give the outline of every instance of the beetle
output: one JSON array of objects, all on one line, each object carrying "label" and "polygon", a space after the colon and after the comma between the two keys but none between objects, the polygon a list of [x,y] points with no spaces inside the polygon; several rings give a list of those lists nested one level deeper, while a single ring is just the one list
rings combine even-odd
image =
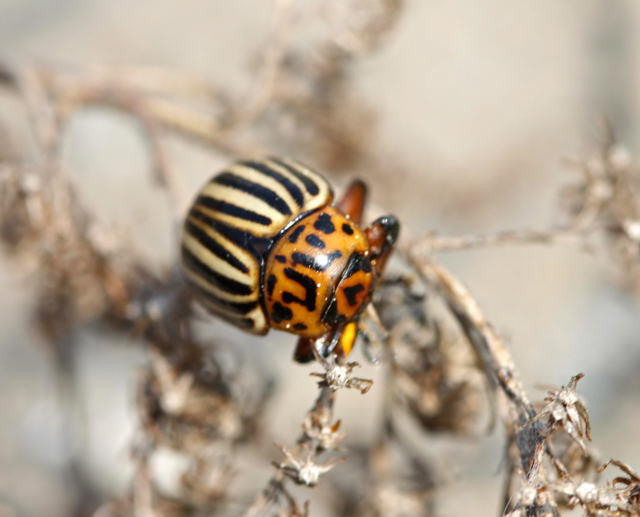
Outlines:
[{"label": "beetle", "polygon": [[236,162],[211,178],[198,192],[185,218],[181,246],[183,272],[196,297],[209,312],[246,331],[256,334],[266,334],[271,327],[296,334],[300,337],[293,358],[299,362],[310,362],[318,354],[324,357],[334,351],[343,357],[349,354],[357,337],[359,317],[370,302],[377,281],[398,237],[400,222],[392,215],[380,217],[365,229],[360,229],[367,193],[366,184],[359,180],[352,181],[339,201],[333,204],[333,189],[321,174],[292,159],[270,157]]}]

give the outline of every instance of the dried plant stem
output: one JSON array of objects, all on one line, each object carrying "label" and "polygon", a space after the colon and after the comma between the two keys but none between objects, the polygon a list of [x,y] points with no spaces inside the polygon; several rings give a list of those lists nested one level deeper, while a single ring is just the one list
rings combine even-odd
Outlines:
[{"label": "dried plant stem", "polygon": [[59,138],[59,131],[57,117],[46,91],[34,70],[27,67],[22,67],[15,72],[16,83],[17,89],[23,97],[24,103],[30,118],[31,126],[33,128],[39,147],[45,155],[50,156],[56,153],[56,144]]},{"label": "dried plant stem", "polygon": [[411,262],[424,279],[442,295],[449,308],[477,353],[487,371],[487,375],[503,392],[516,407],[525,412],[533,414],[531,405],[517,376],[514,364],[508,351],[483,314],[478,304],[465,287],[446,269],[432,259],[426,260],[415,255],[410,255]]},{"label": "dried plant stem", "polygon": [[[332,429],[333,413],[336,396],[336,391],[328,386],[321,386],[317,398],[306,416],[302,432],[297,440],[296,445],[292,450],[286,451],[287,455],[296,458],[303,458],[311,462],[320,454],[326,450],[322,443],[319,436],[314,436],[309,433],[311,425],[317,430]],[[281,466],[276,465],[278,471],[267,481],[266,486],[250,507],[244,513],[244,517],[254,517],[265,515],[273,506],[277,504],[281,495],[289,502],[290,506],[296,504],[288,493],[285,486],[287,476],[287,470]],[[291,506],[292,514],[295,515],[294,508]]]},{"label": "dried plant stem", "polygon": [[340,430],[340,421],[333,422],[333,415],[336,393],[339,389],[350,388],[358,390],[363,394],[369,390],[373,383],[369,380],[352,376],[352,372],[358,363],[345,363],[334,354],[324,359],[314,348],[316,358],[325,371],[321,373],[312,373],[311,375],[322,379],[318,384],[320,391],[312,407],[308,412],[302,425],[303,431],[300,435],[293,450],[279,446],[286,458],[284,463],[273,463],[278,470],[269,480],[265,488],[245,513],[245,517],[253,517],[264,514],[278,502],[280,497],[286,500],[289,507],[289,516],[306,516],[308,512],[308,502],[301,509],[286,489],[285,482],[287,477],[297,484],[311,487],[316,485],[322,475],[332,469],[342,458],[332,457],[322,463],[316,462],[320,455],[335,450],[344,437]]},{"label": "dried plant stem", "polygon": [[[318,397],[307,414],[302,432],[298,438],[295,448],[287,452],[294,457],[305,457],[311,460],[315,456],[324,451],[318,439],[308,433],[308,423],[323,424],[328,424],[333,421],[333,410],[337,392],[327,385],[321,388]],[[284,496],[291,504],[291,500],[285,487],[287,475],[283,468],[278,468],[276,472],[267,482],[266,486],[244,514],[245,517],[255,517],[266,514],[272,506],[278,502],[279,497]]]},{"label": "dried plant stem", "polygon": [[83,68],[83,74],[90,78],[90,81],[96,84],[118,84],[125,89],[151,95],[184,96],[194,99],[214,99],[222,94],[222,90],[208,79],[194,74],[186,70],[180,70],[158,66],[144,65],[138,64],[134,66],[118,64],[85,64]]},{"label": "dried plant stem", "polygon": [[510,354],[482,312],[478,304],[465,287],[446,269],[435,262],[432,258],[426,259],[410,252],[409,257],[410,261],[425,281],[429,284],[442,296],[450,310],[478,357],[491,383],[503,393],[509,405],[501,411],[508,435],[513,437],[518,448],[523,470],[530,476],[534,473],[538,463],[539,446],[543,441],[538,425],[527,425],[536,415],[535,409],[529,400],[520,381],[514,364]]},{"label": "dried plant stem", "polygon": [[234,115],[232,121],[233,126],[249,125],[259,118],[276,94],[276,89],[280,86],[282,71],[282,64],[286,55],[288,39],[291,34],[290,27],[293,7],[297,0],[274,0],[274,15],[275,21],[270,43],[266,47],[262,60],[262,65],[258,81],[255,82],[253,90],[246,102],[240,104],[237,111]]},{"label": "dried plant stem", "polygon": [[124,86],[119,82],[107,82],[81,74],[67,74],[40,67],[38,73],[49,91],[64,108],[64,112],[68,115],[80,107],[97,104],[116,108],[137,116],[143,115],[149,120],[161,127],[226,154],[237,155],[255,152],[257,144],[239,144],[233,131],[224,129],[222,124],[213,116],[204,115],[175,101],[160,97],[150,96]]},{"label": "dried plant stem", "polygon": [[592,251],[586,241],[586,236],[578,232],[572,227],[545,230],[533,230],[529,229],[517,230],[509,230],[488,234],[478,234],[463,236],[442,236],[435,234],[429,235],[415,245],[414,250],[433,252],[452,251],[501,245],[536,244],[561,244],[576,245],[586,250]]}]

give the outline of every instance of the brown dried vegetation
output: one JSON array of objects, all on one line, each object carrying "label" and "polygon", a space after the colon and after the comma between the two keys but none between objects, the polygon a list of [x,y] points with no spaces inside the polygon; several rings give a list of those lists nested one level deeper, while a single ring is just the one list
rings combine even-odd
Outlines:
[{"label": "brown dried vegetation", "polygon": [[[561,515],[565,509],[581,507],[585,516],[640,515],[640,477],[630,466],[614,459],[602,465],[590,446],[591,436],[588,412],[576,390],[581,373],[537,404],[529,401],[508,350],[469,291],[436,258],[438,252],[491,245],[570,242],[590,251],[610,253],[625,286],[640,291],[640,216],[638,175],[626,153],[609,134],[598,155],[578,165],[581,175],[565,194],[565,221],[550,229],[457,237],[430,235],[398,250],[391,270],[378,289],[375,305],[385,331],[380,331],[373,315],[365,321],[367,349],[384,367],[382,422],[371,448],[347,450],[342,445],[345,433],[333,407],[341,389],[355,388],[365,396],[372,382],[354,376],[355,363],[343,363],[334,357],[318,361],[319,393],[304,419],[295,445],[282,445],[271,476],[256,495],[234,481],[243,475],[234,458],[248,443],[267,440],[262,421],[274,385],[255,365],[240,364],[223,342],[204,342],[193,327],[198,315],[172,263],[161,273],[146,265],[126,238],[101,224],[77,192],[71,176],[59,164],[60,141],[70,116],[90,105],[109,106],[133,115],[144,130],[153,159],[155,181],[164,188],[178,220],[185,195],[178,176],[165,162],[164,138],[169,131],[228,158],[266,152],[292,154],[332,171],[361,170],[375,166],[367,148],[370,113],[348,90],[352,64],[381,45],[401,12],[401,0],[335,2],[336,19],[308,49],[293,43],[292,19],[297,7],[289,0],[278,0],[273,38],[260,57],[257,87],[244,99],[215,85],[168,70],[102,67],[71,70],[21,64],[0,63],[0,84],[14,91],[26,107],[37,143],[36,156],[0,155],[0,233],[4,251],[38,276],[38,289],[32,318],[54,353],[61,378],[65,377],[79,328],[90,322],[140,338],[149,351],[149,364],[141,378],[136,402],[141,431],[131,451],[136,468],[128,493],[116,501],[100,504],[96,516],[270,515],[309,516],[312,508],[295,494],[290,485],[333,484],[331,506],[340,516],[434,515],[441,476],[405,435],[406,419],[423,432],[475,436],[498,419],[504,428],[506,448],[503,514],[513,516]],[[165,493],[155,481],[151,458],[164,448],[179,452],[187,459],[174,494]],[[608,483],[600,475],[607,467],[621,472]]]}]

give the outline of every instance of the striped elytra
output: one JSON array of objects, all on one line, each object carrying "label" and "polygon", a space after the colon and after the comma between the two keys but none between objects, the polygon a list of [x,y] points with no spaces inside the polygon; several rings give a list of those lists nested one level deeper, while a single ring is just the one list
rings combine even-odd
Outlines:
[{"label": "striped elytra", "polygon": [[240,328],[258,334],[266,333],[274,320],[266,311],[263,288],[267,279],[265,268],[271,251],[278,239],[301,219],[329,205],[333,198],[332,188],[321,175],[293,160],[277,158],[237,162],[213,177],[198,193],[185,219],[182,241],[182,263],[185,276],[200,301],[207,309]]}]

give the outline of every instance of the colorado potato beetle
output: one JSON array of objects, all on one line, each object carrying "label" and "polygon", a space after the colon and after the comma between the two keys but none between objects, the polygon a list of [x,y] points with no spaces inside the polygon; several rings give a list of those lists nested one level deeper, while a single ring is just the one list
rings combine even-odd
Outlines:
[{"label": "colorado potato beetle", "polygon": [[363,181],[353,181],[341,199],[333,206],[333,190],[323,176],[294,160],[281,158],[238,161],[210,179],[198,193],[186,216],[182,240],[182,262],[184,275],[201,303],[211,312],[240,328],[256,334],[266,334],[271,327],[300,335],[294,358],[300,362],[312,361],[315,353],[326,355],[333,351],[346,355],[352,348],[358,332],[358,318],[371,299],[374,288],[398,235],[399,223],[394,216],[381,217],[364,230],[359,227],[367,194]]}]

